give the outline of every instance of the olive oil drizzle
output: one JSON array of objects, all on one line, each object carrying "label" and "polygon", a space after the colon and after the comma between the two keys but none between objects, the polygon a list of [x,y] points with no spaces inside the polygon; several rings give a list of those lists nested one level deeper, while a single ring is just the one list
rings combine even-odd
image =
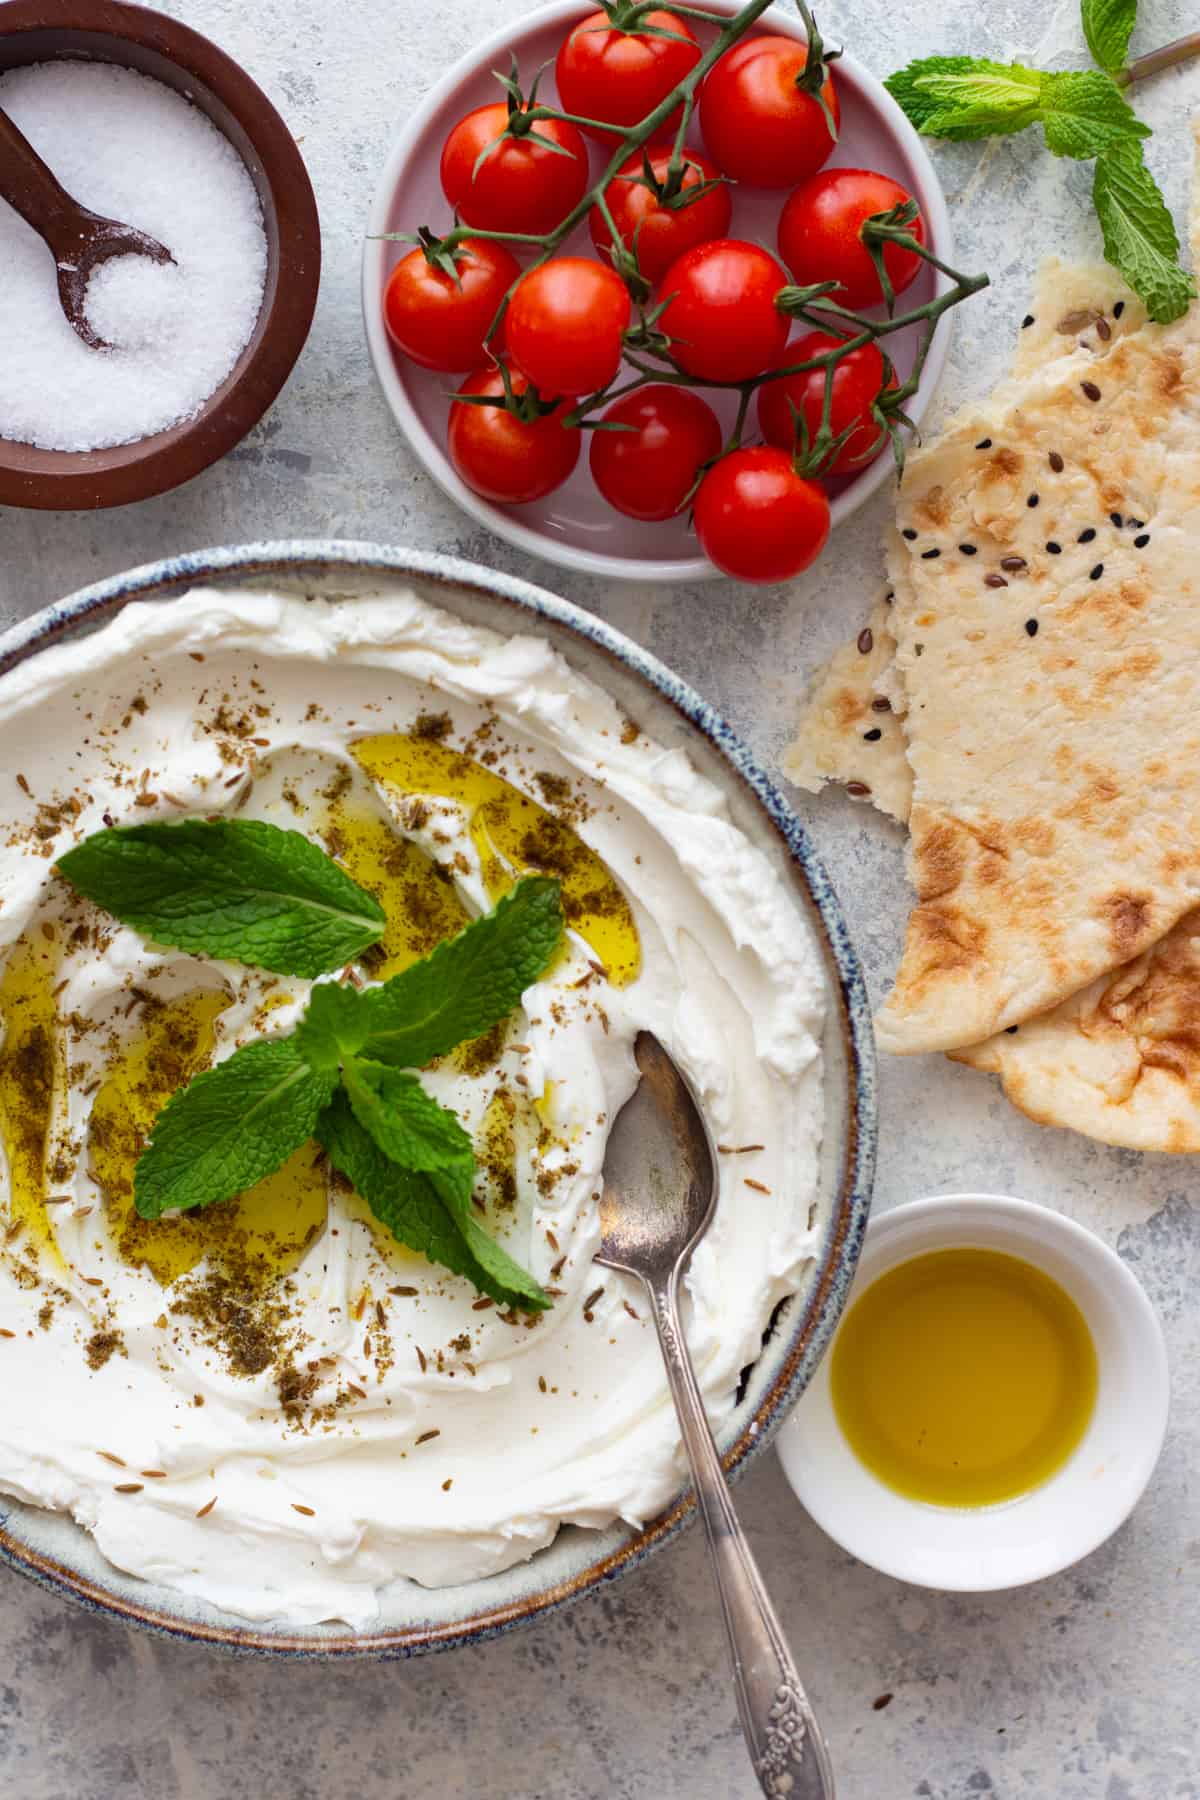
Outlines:
[{"label": "olive oil drizzle", "polygon": [[640,943],[630,904],[611,870],[571,826],[479,762],[433,738],[416,735],[386,734],[359,739],[351,748],[363,771],[387,792],[453,801],[464,809],[486,889],[493,903],[509,890],[519,876],[533,872],[546,873],[559,879],[567,923],[585,942],[615,987],[625,987],[637,977],[641,963]]},{"label": "olive oil drizzle", "polygon": [[242,1195],[200,1211],[154,1221],[143,1220],[134,1208],[134,1171],[158,1113],[172,1094],[211,1064],[218,1019],[229,1003],[223,991],[197,990],[173,1000],[145,1005],[139,1029],[117,1052],[93,1101],[89,1134],[90,1169],[100,1189],[110,1234],[124,1263],[146,1269],[166,1288],[209,1256],[235,1274],[240,1288],[260,1289],[292,1271],[326,1222],[327,1182],[315,1145],[302,1146],[279,1170]]},{"label": "olive oil drizzle", "polygon": [[59,1269],[65,1267],[46,1206],[49,1150],[59,1097],[65,1092],[65,1055],[54,995],[61,958],[57,927],[49,920],[44,926],[23,936],[8,955],[0,980],[0,1132],[8,1164],[8,1240],[19,1255],[30,1243]]}]

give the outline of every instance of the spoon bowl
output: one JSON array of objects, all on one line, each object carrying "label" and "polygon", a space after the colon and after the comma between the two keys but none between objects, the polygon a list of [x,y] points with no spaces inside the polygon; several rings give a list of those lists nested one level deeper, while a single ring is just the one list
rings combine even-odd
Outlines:
[{"label": "spoon bowl", "polygon": [[72,198],[6,112],[0,107],[0,194],[43,239],[56,261],[58,296],[68,323],[87,346],[97,351],[108,347],[94,329],[87,313],[87,289],[93,273],[105,262],[129,254],[139,255],[161,264],[175,261],[170,252],[158,241],[132,226],[98,215]]},{"label": "spoon bowl", "polygon": [[654,1035],[644,1030],[635,1040],[635,1059],[643,1080],[618,1116],[608,1140],[601,1205],[602,1247],[595,1259],[598,1263],[648,1279],[667,1281],[677,1266],[683,1267],[707,1229],[715,1212],[717,1187],[712,1147],[701,1114],[677,1067]]}]

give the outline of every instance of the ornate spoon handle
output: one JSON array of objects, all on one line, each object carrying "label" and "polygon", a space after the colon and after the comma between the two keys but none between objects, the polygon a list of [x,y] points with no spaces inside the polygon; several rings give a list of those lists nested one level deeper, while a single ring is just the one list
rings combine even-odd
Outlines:
[{"label": "ornate spoon handle", "polygon": [[764,1795],[792,1800],[834,1800],[834,1779],[829,1754],[731,1500],[679,1320],[677,1269],[663,1288],[646,1283],[652,1299],[655,1321],[711,1552],[731,1650],[740,1718],[753,1765]]}]

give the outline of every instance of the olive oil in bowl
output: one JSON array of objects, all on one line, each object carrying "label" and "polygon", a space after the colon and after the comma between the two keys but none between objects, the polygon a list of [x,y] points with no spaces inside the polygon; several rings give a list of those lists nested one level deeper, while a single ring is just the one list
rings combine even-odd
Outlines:
[{"label": "olive oil in bowl", "polygon": [[1042,1484],[1065,1464],[1086,1433],[1097,1400],[1098,1366],[1095,1345],[1080,1309],[1056,1281],[1026,1260],[987,1248],[960,1247],[917,1255],[879,1276],[852,1305],[839,1332],[831,1359],[832,1401],[840,1428],[857,1457],[885,1484],[909,1498],[947,1507],[982,1507],[1010,1500]]}]

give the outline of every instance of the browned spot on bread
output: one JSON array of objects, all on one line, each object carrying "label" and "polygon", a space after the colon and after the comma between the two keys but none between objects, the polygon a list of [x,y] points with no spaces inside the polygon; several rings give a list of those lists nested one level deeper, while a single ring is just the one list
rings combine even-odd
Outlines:
[{"label": "browned spot on bread", "polygon": [[1151,920],[1152,900],[1151,896],[1117,893],[1108,897],[1101,904],[1100,913],[1107,923],[1114,952],[1120,961],[1127,961],[1137,955],[1152,931]]},{"label": "browned spot on bread", "polygon": [[928,525],[940,528],[948,522],[950,515],[950,505],[944,489],[941,485],[935,485],[914,505],[914,515]]},{"label": "browned spot on bread", "polygon": [[1005,447],[999,449],[988,459],[981,476],[981,485],[988,486],[1000,481],[1010,479],[1020,473],[1023,466],[1023,460],[1020,454],[1013,449]]},{"label": "browned spot on bread", "polygon": [[1112,774],[1100,772],[1094,775],[1074,800],[1059,810],[1057,816],[1063,819],[1072,819],[1089,826],[1097,826],[1104,815],[1122,795],[1120,785]]},{"label": "browned spot on bread", "polygon": [[857,722],[865,714],[866,704],[863,696],[850,688],[842,688],[830,700],[838,725],[844,728]]},{"label": "browned spot on bread", "polygon": [[907,983],[910,996],[919,995],[928,978],[933,978],[936,986],[948,971],[970,969],[983,960],[987,936],[986,926],[956,907],[940,903],[918,905],[911,916],[905,958],[913,958],[917,966],[915,976]]},{"label": "browned spot on bread", "polygon": [[1029,817],[1016,822],[1011,828],[1011,837],[1015,846],[1034,856],[1045,856],[1053,853],[1057,841],[1057,834],[1052,821],[1038,817]]},{"label": "browned spot on bread", "polygon": [[1182,384],[1183,377],[1181,352],[1174,349],[1167,349],[1154,359],[1157,389],[1161,394],[1168,397],[1174,394]]},{"label": "browned spot on bread", "polygon": [[935,825],[914,842],[914,868],[919,894],[923,901],[933,900],[950,892],[959,885],[964,875],[966,858],[962,832],[954,821],[946,821]]}]

